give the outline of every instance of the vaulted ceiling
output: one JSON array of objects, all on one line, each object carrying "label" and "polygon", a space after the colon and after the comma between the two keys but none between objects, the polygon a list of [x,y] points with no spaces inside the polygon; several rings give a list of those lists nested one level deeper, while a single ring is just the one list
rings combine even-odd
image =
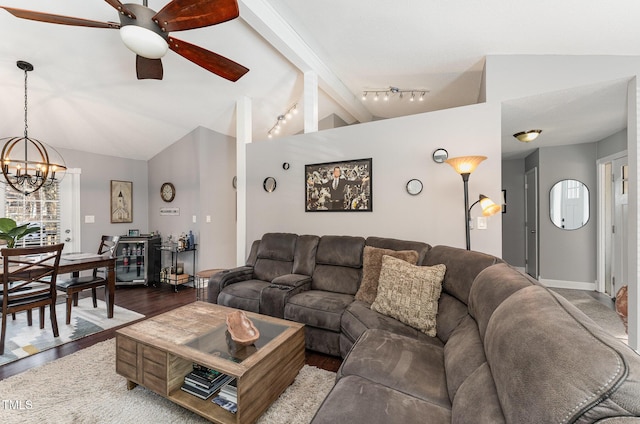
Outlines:
[{"label": "vaulted ceiling", "polygon": [[[18,59],[31,62],[36,69],[29,74],[29,134],[53,146],[146,160],[200,125],[227,135],[235,135],[235,103],[242,97],[251,98],[253,140],[265,139],[277,116],[295,104],[302,106],[305,71],[317,72],[320,82],[319,118],[336,114],[348,123],[400,116],[477,103],[486,54],[640,55],[640,3],[630,0],[608,2],[594,1],[456,1],[412,0],[393,2],[354,0],[348,1],[240,0],[240,19],[209,27],[172,33],[176,37],[227,57],[251,69],[240,81],[232,83],[205,70],[170,51],[163,59],[164,80],[136,80],[135,55],[122,44],[117,30],[67,26],[22,20],[0,9],[0,137],[22,135],[23,127],[24,80],[22,72],[14,65]],[[625,82],[615,82],[573,91],[570,96],[556,94],[505,104],[503,115],[504,144],[513,130],[530,129],[532,118],[561,131],[563,143],[573,140],[591,141],[574,128],[577,121],[594,125],[591,135],[606,136],[625,127]],[[0,5],[101,21],[118,21],[117,12],[103,0],[0,0]],[[382,91],[390,86],[427,92],[424,102],[411,102],[396,95],[386,101],[360,100],[363,90]],[[302,113],[282,129],[282,136],[303,130]],[[150,8],[159,11],[169,0],[147,0]]]}]

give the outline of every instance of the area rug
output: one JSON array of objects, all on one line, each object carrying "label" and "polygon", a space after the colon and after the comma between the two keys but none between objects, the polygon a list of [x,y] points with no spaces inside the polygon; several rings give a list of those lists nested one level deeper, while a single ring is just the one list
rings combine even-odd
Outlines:
[{"label": "area rug", "polygon": [[[115,372],[115,340],[110,339],[45,365],[0,381],[0,390],[5,405],[1,414],[3,424],[32,422],[47,423],[134,423],[138,424],[177,423],[208,423],[205,419],[140,386],[130,390],[126,390],[126,380]],[[258,424],[308,424],[335,382],[335,373],[305,365],[294,382],[259,420]]]},{"label": "area rug", "polygon": [[0,357],[0,366],[5,364],[68,342],[79,339],[98,332],[144,318],[144,315],[114,305],[114,318],[107,319],[106,302],[98,300],[98,307],[93,309],[92,298],[80,298],[78,306],[72,308],[71,324],[66,325],[66,307],[65,303],[56,304],[56,310],[59,333],[59,337],[53,336],[49,314],[49,307],[45,308],[45,329],[39,329],[39,308],[33,309],[33,325],[28,327],[26,312],[16,313],[16,320],[12,320],[9,316],[7,323],[7,334],[5,342],[5,354]]},{"label": "area rug", "polygon": [[549,289],[561,295],[588,316],[605,330],[612,335],[625,343],[628,343],[628,335],[626,334],[624,326],[620,318],[614,310],[606,306],[595,299],[587,293],[579,290],[554,288]]}]

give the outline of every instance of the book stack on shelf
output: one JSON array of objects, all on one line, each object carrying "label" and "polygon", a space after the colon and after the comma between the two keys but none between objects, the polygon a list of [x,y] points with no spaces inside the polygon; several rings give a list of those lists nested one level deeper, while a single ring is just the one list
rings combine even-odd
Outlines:
[{"label": "book stack on shelf", "polygon": [[212,401],[226,410],[233,413],[237,413],[237,381],[234,377],[234,379],[230,380],[221,387],[219,393]]},{"label": "book stack on shelf", "polygon": [[181,388],[184,391],[205,400],[212,396],[219,389],[233,379],[232,377],[214,370],[204,367],[198,364],[193,364],[193,371],[188,374],[184,377],[184,382]]}]

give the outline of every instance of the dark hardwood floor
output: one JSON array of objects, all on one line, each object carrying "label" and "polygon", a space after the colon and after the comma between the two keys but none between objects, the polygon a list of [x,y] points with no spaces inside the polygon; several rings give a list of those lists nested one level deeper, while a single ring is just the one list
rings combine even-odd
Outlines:
[{"label": "dark hardwood floor", "polygon": [[[154,316],[195,301],[196,297],[195,289],[188,287],[180,287],[176,293],[171,285],[162,285],[158,287],[134,286],[119,286],[116,290],[116,305],[143,314],[147,317]],[[83,338],[10,363],[0,367],[0,380],[25,371],[31,368],[37,367],[103,341],[114,337],[117,329],[122,327],[116,327]],[[306,351],[306,363],[313,366],[335,372],[341,364],[342,359],[312,351]],[[64,323],[64,317],[58,317],[58,321]],[[91,292],[87,291],[80,296],[87,296]],[[18,319],[27,319],[18,315]],[[99,295],[103,300],[103,296]]]}]

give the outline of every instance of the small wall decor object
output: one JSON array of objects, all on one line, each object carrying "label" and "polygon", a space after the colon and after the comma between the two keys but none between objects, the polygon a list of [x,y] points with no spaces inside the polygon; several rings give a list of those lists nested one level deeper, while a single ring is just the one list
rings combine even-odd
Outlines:
[{"label": "small wall decor object", "polygon": [[166,202],[170,202],[174,200],[176,192],[175,186],[171,183],[170,182],[166,182],[164,183],[163,183],[160,190],[161,198]]},{"label": "small wall decor object", "polygon": [[284,162],[282,165],[282,166],[284,170],[288,170],[290,168],[290,164],[288,162]]},{"label": "small wall decor object", "polygon": [[132,202],[132,182],[128,181],[123,181],[111,180],[110,204],[111,206],[111,223],[133,223]]},{"label": "small wall decor object", "polygon": [[415,195],[419,194],[422,190],[423,189],[423,185],[421,181],[417,179],[411,179],[411,180],[407,182],[406,187],[407,192],[411,195]]},{"label": "small wall decor object", "polygon": [[277,185],[276,182],[275,178],[271,177],[267,177],[263,182],[263,186],[264,190],[270,193],[274,191],[275,191]]},{"label": "small wall decor object", "polygon": [[227,329],[233,341],[238,344],[243,345],[250,345],[259,339],[260,335],[258,330],[247,316],[243,310],[237,310],[226,315],[226,319]]},{"label": "small wall decor object", "polygon": [[372,158],[354,160],[305,165],[305,180],[306,192],[305,211],[310,212],[369,212],[373,211],[372,184]]},{"label": "small wall decor object", "polygon": [[442,148],[437,148],[432,154],[432,159],[437,163],[444,163],[448,158],[448,151]]}]

